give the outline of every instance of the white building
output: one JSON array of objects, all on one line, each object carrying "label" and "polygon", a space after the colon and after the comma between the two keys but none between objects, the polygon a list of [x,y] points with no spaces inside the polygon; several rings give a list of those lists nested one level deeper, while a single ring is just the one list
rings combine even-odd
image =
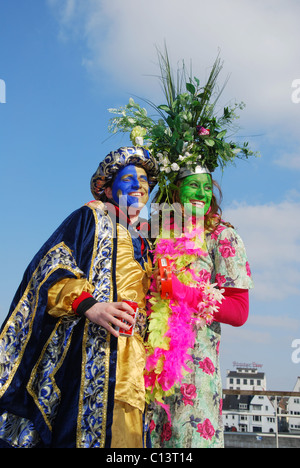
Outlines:
[{"label": "white building", "polygon": [[[287,412],[291,415],[288,420],[289,432],[294,433],[300,433],[300,397],[290,397],[287,406]],[[295,386],[293,390],[295,392],[300,392],[300,377],[298,377]],[[298,418],[294,417],[293,419],[292,415],[299,416]]]},{"label": "white building", "polygon": [[237,370],[233,371],[227,371],[226,384],[226,389],[243,390],[266,390],[266,380],[265,373],[259,372],[257,368],[241,367],[237,367]]},{"label": "white building", "polygon": [[[271,401],[267,396],[261,395],[225,395],[223,402],[223,422],[225,431],[229,431],[269,433],[276,431],[276,411]],[[239,367],[234,371],[227,371],[226,388],[234,390],[266,390],[266,378],[264,372],[258,372],[257,368],[244,367],[246,368]]]},{"label": "white building", "polygon": [[276,432],[276,411],[272,403],[268,397],[264,395],[255,395],[251,400],[249,411],[251,414],[249,425],[249,432],[263,432],[265,433]]},{"label": "white building", "polygon": [[224,430],[227,431],[250,432],[250,420],[249,409],[252,396],[242,395],[225,395],[223,402],[223,420]]}]

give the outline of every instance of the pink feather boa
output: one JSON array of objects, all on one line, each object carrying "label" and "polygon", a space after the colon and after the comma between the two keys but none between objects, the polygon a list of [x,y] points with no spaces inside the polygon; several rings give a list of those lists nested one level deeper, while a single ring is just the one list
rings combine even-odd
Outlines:
[{"label": "pink feather boa", "polygon": [[[176,387],[180,385],[185,374],[192,371],[187,364],[192,359],[189,350],[194,349],[197,329],[211,323],[214,314],[218,309],[218,304],[222,299],[222,292],[209,283],[203,282],[190,265],[195,258],[200,255],[205,256],[208,252],[199,246],[199,239],[203,238],[203,229],[197,228],[178,239],[158,239],[155,251],[155,261],[160,257],[168,257],[172,266],[172,275],[173,297],[169,300],[162,300],[156,288],[156,282],[153,277],[151,288],[151,293],[148,307],[149,331],[145,372],[146,402],[155,401],[167,411],[168,417],[171,416],[164,401],[166,396],[173,394]],[[188,274],[192,281],[191,285],[185,284],[177,278],[176,259],[186,255],[186,265],[178,271],[182,275]],[[158,325],[164,331],[163,322],[167,320],[165,333],[161,337],[163,343],[159,346],[155,346],[158,333],[155,320],[159,320]]]}]

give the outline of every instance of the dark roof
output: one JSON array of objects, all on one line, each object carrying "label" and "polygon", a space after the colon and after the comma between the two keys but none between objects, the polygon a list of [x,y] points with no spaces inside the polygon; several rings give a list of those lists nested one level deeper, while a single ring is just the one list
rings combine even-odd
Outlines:
[{"label": "dark roof", "polygon": [[249,409],[249,406],[253,396],[249,395],[225,395],[223,401],[223,410],[240,410],[239,405],[242,404],[247,405],[247,409]]},{"label": "dark roof", "polygon": [[261,372],[245,372],[233,371],[229,371],[227,375],[227,379],[228,377],[241,378],[247,378],[260,379],[264,379],[265,377],[265,373]]}]

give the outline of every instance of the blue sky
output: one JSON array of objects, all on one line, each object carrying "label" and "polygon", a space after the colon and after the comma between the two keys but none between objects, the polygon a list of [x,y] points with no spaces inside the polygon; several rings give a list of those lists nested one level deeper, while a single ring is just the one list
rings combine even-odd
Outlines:
[{"label": "blue sky", "polygon": [[260,158],[238,163],[215,176],[222,188],[224,218],[233,223],[245,242],[256,286],[251,293],[251,312],[247,324],[238,330],[224,325],[221,349],[221,367],[225,382],[226,369],[231,369],[233,361],[262,364],[267,376],[268,389],[292,390],[300,371],[300,364],[292,361],[292,342],[300,338],[299,298],[300,294],[299,242],[300,238],[300,103],[292,101],[293,81],[300,79],[299,26],[300,3],[296,0],[213,0],[206,2],[199,0],[153,0],[149,2],[141,0],[0,0],[0,78],[6,85],[6,102],[0,102],[1,208],[0,259],[2,267],[0,286],[0,321],[4,320],[9,306],[27,265],[38,249],[58,225],[69,213],[92,198],[89,189],[90,178],[99,163],[108,152],[128,142],[127,137],[111,136],[108,132],[109,108],[125,105],[131,95],[146,97],[161,103],[162,95],[156,76],[158,72],[155,46],[162,47],[165,39],[173,64],[181,60],[192,61],[194,74],[202,79],[219,51],[224,62],[223,77],[231,76],[223,94],[224,106],[231,99],[247,103],[240,119],[240,135],[248,139],[252,147],[262,153]]}]

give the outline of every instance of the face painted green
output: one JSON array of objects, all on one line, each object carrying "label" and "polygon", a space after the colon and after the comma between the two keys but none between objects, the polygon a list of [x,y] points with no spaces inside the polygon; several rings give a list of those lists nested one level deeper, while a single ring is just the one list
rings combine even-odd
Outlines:
[{"label": "face painted green", "polygon": [[213,192],[211,175],[207,174],[196,174],[185,177],[182,182],[179,189],[179,196],[181,204],[184,205],[185,211],[188,216],[197,216],[201,215],[206,214],[210,206]]}]

